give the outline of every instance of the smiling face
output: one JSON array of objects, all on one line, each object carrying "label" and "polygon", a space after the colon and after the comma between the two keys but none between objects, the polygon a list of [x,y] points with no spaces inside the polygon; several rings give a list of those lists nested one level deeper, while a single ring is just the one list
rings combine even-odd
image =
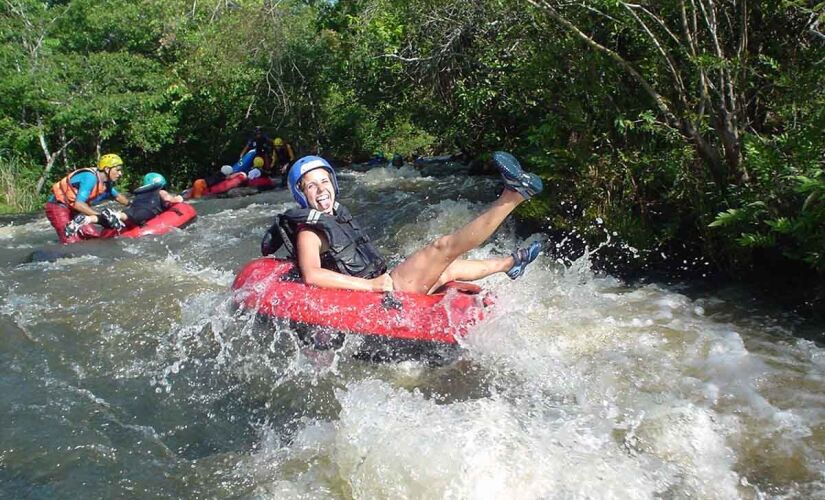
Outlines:
[{"label": "smiling face", "polygon": [[335,200],[335,188],[330,178],[330,174],[323,168],[316,168],[304,174],[300,181],[300,188],[307,200],[309,207],[324,213],[331,215],[333,214],[333,207]]}]

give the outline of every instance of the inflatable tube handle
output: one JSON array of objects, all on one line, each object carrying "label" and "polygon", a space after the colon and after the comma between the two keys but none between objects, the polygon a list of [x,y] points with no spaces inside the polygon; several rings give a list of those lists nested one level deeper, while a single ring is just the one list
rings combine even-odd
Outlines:
[{"label": "inflatable tube handle", "polygon": [[262,239],[260,246],[261,255],[265,256],[273,254],[281,248],[284,244],[284,240],[282,235],[278,228],[278,223],[276,222],[269,228]]},{"label": "inflatable tube handle", "polygon": [[385,309],[389,309],[400,310],[403,308],[403,303],[391,292],[386,292],[382,299],[381,304]]}]

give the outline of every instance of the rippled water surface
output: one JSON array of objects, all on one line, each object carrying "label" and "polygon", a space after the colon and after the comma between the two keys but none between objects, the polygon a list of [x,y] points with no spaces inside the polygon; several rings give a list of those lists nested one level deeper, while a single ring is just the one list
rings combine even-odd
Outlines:
[{"label": "rippled water surface", "polygon": [[[417,360],[379,364],[358,358],[359,337],[349,337],[339,352],[303,350],[290,332],[235,309],[229,289],[236,270],[258,255],[259,239],[275,215],[292,204],[283,190],[239,198],[198,201],[198,221],[185,229],[161,237],[90,242],[60,248],[44,215],[16,217],[0,228],[0,497],[15,498],[526,498],[825,498],[825,352],[798,332],[792,317],[760,311],[731,298],[698,295],[659,285],[629,286],[609,276],[591,273],[586,257],[566,266],[542,255],[518,281],[498,275],[481,282],[498,297],[491,316],[472,330],[454,361],[440,365]],[[408,168],[342,174],[343,200],[394,262],[444,231],[459,226],[496,196],[493,179],[423,177]],[[504,254],[541,234],[516,236],[511,223],[470,257]],[[30,253],[44,249],[71,254],[51,262],[27,263]]]}]

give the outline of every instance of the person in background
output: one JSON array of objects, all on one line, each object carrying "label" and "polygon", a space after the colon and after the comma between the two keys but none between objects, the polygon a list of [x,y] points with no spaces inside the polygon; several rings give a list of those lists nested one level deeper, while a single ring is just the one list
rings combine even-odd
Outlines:
[{"label": "person in background", "polygon": [[252,169],[257,169],[261,171],[267,170],[266,165],[262,157],[258,156],[256,156],[253,161],[252,165]]},{"label": "person in background", "polygon": [[253,132],[253,136],[248,140],[246,145],[242,151],[239,158],[242,160],[245,154],[254,148],[256,152],[256,157],[259,157],[263,159],[263,169],[268,170],[271,164],[272,142],[268,135],[263,132],[262,127],[256,126]]},{"label": "person in background", "polygon": [[404,159],[402,155],[399,153],[394,153],[391,162],[392,165],[396,167],[402,167],[404,163]]},{"label": "person in background", "polygon": [[273,153],[275,164],[275,172],[280,173],[282,177],[282,187],[286,187],[289,168],[295,160],[295,155],[293,149],[289,143],[280,137],[276,137],[273,141]]},{"label": "person in background", "polygon": [[382,151],[375,151],[372,156],[367,162],[367,164],[372,165],[386,165],[387,161],[386,157]]},{"label": "person in background", "polygon": [[100,231],[92,225],[84,225],[68,237],[65,230],[75,215],[96,216],[102,226],[115,228],[119,226],[120,222],[114,213],[108,209],[98,211],[91,207],[111,198],[124,206],[129,204],[129,200],[115,189],[114,184],[122,175],[123,160],[116,154],[105,154],[100,158],[97,168],[84,168],[73,171],[53,185],[51,194],[45,206],[46,216],[56,231],[60,242],[64,244],[77,242],[81,239],[100,238]]},{"label": "person in background", "polygon": [[184,191],[184,197],[190,199],[196,199],[205,195],[209,188],[221,182],[233,174],[233,167],[230,165],[223,165],[219,172],[204,178],[196,179],[193,183],[191,188]]},{"label": "person in background", "polygon": [[[133,191],[134,198],[130,206],[122,212],[114,212],[121,225],[115,229],[122,229],[127,226],[142,226],[148,221],[161,213],[173,204],[183,202],[183,198],[179,195],[172,195],[163,189],[168,183],[162,174],[151,172],[143,176],[142,185]],[[78,214],[66,227],[66,236],[70,237],[77,233],[81,228],[89,224],[101,224],[101,218],[97,216]]]},{"label": "person in background", "polygon": [[430,294],[449,281],[480,279],[498,272],[505,272],[512,280],[522,275],[527,265],[536,259],[542,247],[541,242],[534,242],[527,248],[516,249],[510,256],[465,261],[461,256],[486,241],[517,206],[543,190],[543,183],[538,176],[523,171],[516,158],[507,152],[494,152],[493,158],[506,187],[499,197],[484,211],[457,231],[439,238],[415,252],[388,273],[386,262],[346,208],[337,201],[339,188],[334,170],[326,160],[317,156],[304,156],[292,166],[289,176],[289,186],[295,200],[301,208],[289,210],[281,215],[265,235],[261,245],[263,255],[274,253],[281,244],[286,245],[289,255],[295,259],[304,283],[325,288],[391,292],[395,291]]}]

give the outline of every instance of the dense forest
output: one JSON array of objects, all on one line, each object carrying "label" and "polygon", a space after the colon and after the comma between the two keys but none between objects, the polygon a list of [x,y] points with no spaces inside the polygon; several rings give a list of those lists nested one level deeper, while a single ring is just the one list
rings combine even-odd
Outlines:
[{"label": "dense forest", "polygon": [[482,161],[493,149],[509,149],[543,177],[549,189],[521,215],[559,231],[575,231],[592,243],[607,235],[653,260],[680,253],[704,256],[714,269],[735,272],[769,264],[821,279],[825,269],[825,6],[815,1],[753,0],[562,1],[548,0],[211,0],[2,0],[0,10],[0,212],[38,211],[50,185],[73,168],[91,165],[101,153],[118,152],[127,163],[126,186],[150,169],[165,173],[178,188],[222,164],[235,160],[254,124],[289,139],[300,153],[318,153],[341,162],[363,159],[376,149],[406,156],[459,152]]}]

